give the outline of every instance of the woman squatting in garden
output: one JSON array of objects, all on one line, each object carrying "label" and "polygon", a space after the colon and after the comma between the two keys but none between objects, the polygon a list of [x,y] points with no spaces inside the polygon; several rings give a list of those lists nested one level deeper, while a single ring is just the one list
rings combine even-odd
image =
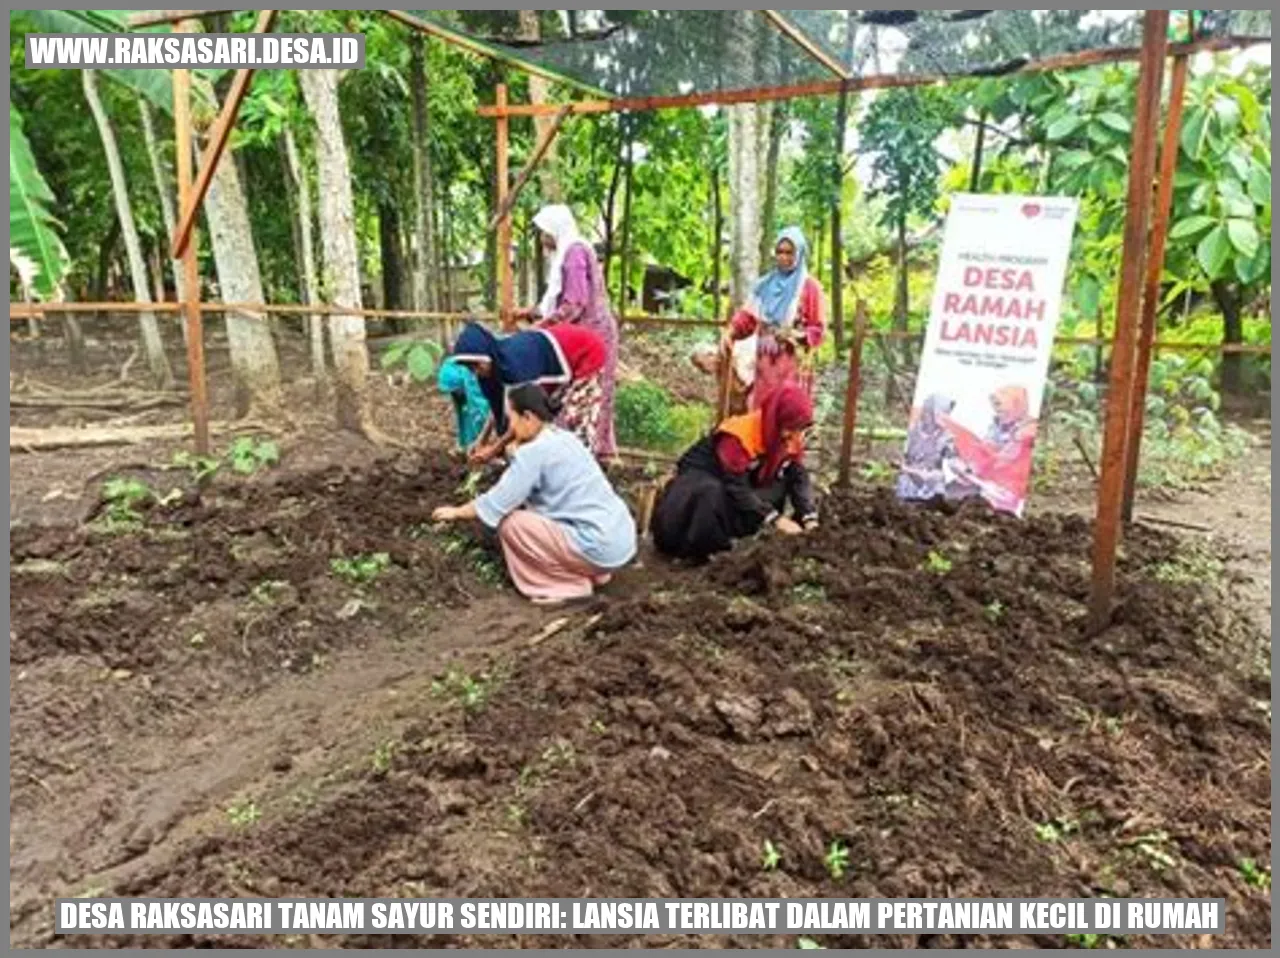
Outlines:
[{"label": "woman squatting in garden", "polygon": [[751,409],[761,408],[769,394],[785,383],[797,384],[812,400],[814,391],[813,361],[824,334],[824,308],[821,285],[807,271],[807,242],[799,227],[789,227],[780,233],[775,244],[775,266],[757,281],[750,298],[732,318],[726,345],[754,337],[758,343],[748,402]]},{"label": "woman squatting in garden", "polygon": [[450,359],[473,372],[489,406],[490,420],[470,451],[471,462],[484,463],[500,455],[512,438],[506,414],[506,390],[519,384],[531,383],[545,389],[560,412],[558,424],[578,437],[589,450],[597,443],[600,418],[601,390],[600,382],[607,355],[605,345],[594,331],[574,324],[559,323],[499,337],[478,323],[468,323],[456,341]]},{"label": "woman squatting in garden", "polygon": [[[816,526],[817,514],[811,481],[803,462],[804,433],[813,422],[812,403],[804,391],[792,384],[785,384],[766,396],[761,408],[724,420],[715,430],[688,449],[677,463],[677,474],[660,494],[650,526],[656,548],[669,557],[699,561],[730,548],[733,539],[744,537],[770,526],[785,534],[796,534]],[[794,517],[782,514],[789,504]]]},{"label": "woman squatting in garden", "polygon": [[611,460],[618,456],[614,428],[614,398],[618,352],[618,325],[609,307],[602,269],[593,249],[579,231],[570,209],[563,205],[550,205],[542,208],[532,221],[540,231],[543,245],[551,254],[545,294],[536,306],[519,312],[516,318],[537,320],[539,327],[561,324],[569,324],[590,330],[600,338],[604,346],[605,356],[599,379],[598,424],[590,448],[602,460]]},{"label": "woman squatting in garden", "polygon": [[497,532],[511,578],[519,591],[537,603],[546,604],[587,597],[637,554],[635,522],[625,502],[616,494],[592,453],[574,436],[554,425],[553,403],[539,386],[525,383],[508,390],[506,418],[514,437],[510,463],[495,487],[464,506],[437,508],[432,515],[435,521],[479,520]]}]

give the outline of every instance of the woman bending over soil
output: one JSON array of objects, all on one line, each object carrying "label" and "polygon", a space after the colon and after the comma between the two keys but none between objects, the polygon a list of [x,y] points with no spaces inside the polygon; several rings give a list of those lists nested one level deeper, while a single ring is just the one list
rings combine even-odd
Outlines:
[{"label": "woman bending over soil", "polygon": [[[655,508],[651,528],[656,549],[673,558],[701,560],[730,548],[733,539],[748,536],[769,525],[786,534],[797,534],[818,524],[811,482],[803,463],[804,431],[812,424],[812,403],[800,386],[787,383],[770,392],[760,409],[724,420],[716,430],[693,445],[678,461],[676,477],[666,486]],[[782,515],[789,502],[795,518]]]},{"label": "woman bending over soil", "polygon": [[636,525],[625,503],[612,488],[593,454],[574,436],[552,424],[555,416],[550,399],[538,385],[524,384],[509,390],[505,418],[513,435],[510,464],[495,487],[464,506],[437,508],[432,515],[435,521],[479,520],[497,531],[511,578],[519,591],[536,602],[547,604],[591,596],[595,587],[610,581],[611,573],[631,561],[636,552]]}]

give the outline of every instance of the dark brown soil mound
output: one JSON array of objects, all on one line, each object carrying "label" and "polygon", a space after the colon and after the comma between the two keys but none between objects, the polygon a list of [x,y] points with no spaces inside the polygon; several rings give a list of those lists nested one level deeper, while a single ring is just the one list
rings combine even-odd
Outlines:
[{"label": "dark brown soil mound", "polygon": [[[1088,592],[1089,527],[1083,520],[1056,515],[1015,522],[975,508],[907,508],[882,491],[861,490],[828,499],[822,529],[810,538],[754,542],[697,572],[671,570],[651,559],[557,636],[517,654],[485,676],[450,675],[383,768],[370,769],[302,811],[266,815],[253,827],[220,829],[110,891],[127,896],[888,896],[892,897],[1189,896],[1227,899],[1227,932],[1213,946],[1268,946],[1271,898],[1247,882],[1241,860],[1270,861],[1270,728],[1266,638],[1234,612],[1214,571],[1173,538],[1135,528],[1126,543],[1116,624],[1092,639],[1078,627]],[[419,601],[466,598],[455,558],[402,535],[457,477],[434,469],[393,481],[389,467],[364,477],[331,476],[307,501],[300,490],[252,493],[241,506],[195,507],[183,515],[200,541],[188,567],[167,571],[176,554],[120,543],[61,543],[58,549],[109,550],[96,567],[135,568],[142,591],[164,573],[178,594],[211,598],[269,575],[315,589],[334,551],[388,551]],[[77,588],[55,584],[15,596],[15,662],[58,644],[93,642],[129,662],[160,652],[108,624],[133,605],[64,625]],[[609,945],[636,944],[623,936],[492,938],[386,936],[335,941],[346,946]],[[1062,945],[1061,937],[832,937],[825,946]],[[139,936],[112,946],[280,945],[277,939]],[[644,938],[643,945],[794,946],[791,938],[707,936],[697,939]],[[226,555],[228,538],[261,535],[269,553],[247,574]],[[1203,943],[1133,937],[1130,945]],[[316,632],[335,642],[345,627],[327,624]]]}]

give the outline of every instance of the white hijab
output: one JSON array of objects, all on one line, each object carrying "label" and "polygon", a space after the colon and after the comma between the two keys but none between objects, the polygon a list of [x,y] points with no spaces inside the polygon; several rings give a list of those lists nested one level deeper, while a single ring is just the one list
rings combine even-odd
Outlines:
[{"label": "white hijab", "polygon": [[545,319],[555,313],[562,288],[562,274],[565,257],[570,248],[576,243],[586,244],[586,240],[580,234],[571,210],[565,205],[556,204],[543,207],[533,218],[533,224],[540,230],[552,236],[557,243],[548,270],[546,291],[538,306],[539,315]]}]

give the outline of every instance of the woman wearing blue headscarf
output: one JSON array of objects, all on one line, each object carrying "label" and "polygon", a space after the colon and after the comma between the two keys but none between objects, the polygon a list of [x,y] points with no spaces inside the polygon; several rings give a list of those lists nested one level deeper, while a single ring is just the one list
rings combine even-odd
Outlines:
[{"label": "woman wearing blue headscarf", "polygon": [[465,365],[450,356],[441,364],[437,378],[437,391],[450,397],[454,408],[458,445],[463,451],[469,451],[484,432],[491,414],[487,399],[475,374]]},{"label": "woman wearing blue headscarf", "polygon": [[750,409],[759,409],[768,394],[787,382],[795,383],[813,397],[813,359],[824,335],[824,309],[822,289],[817,280],[808,274],[806,265],[808,248],[804,235],[798,227],[790,227],[780,232],[774,248],[775,266],[757,281],[747,302],[731,319],[730,339],[736,341],[753,337],[757,339],[756,366],[749,396]]}]

